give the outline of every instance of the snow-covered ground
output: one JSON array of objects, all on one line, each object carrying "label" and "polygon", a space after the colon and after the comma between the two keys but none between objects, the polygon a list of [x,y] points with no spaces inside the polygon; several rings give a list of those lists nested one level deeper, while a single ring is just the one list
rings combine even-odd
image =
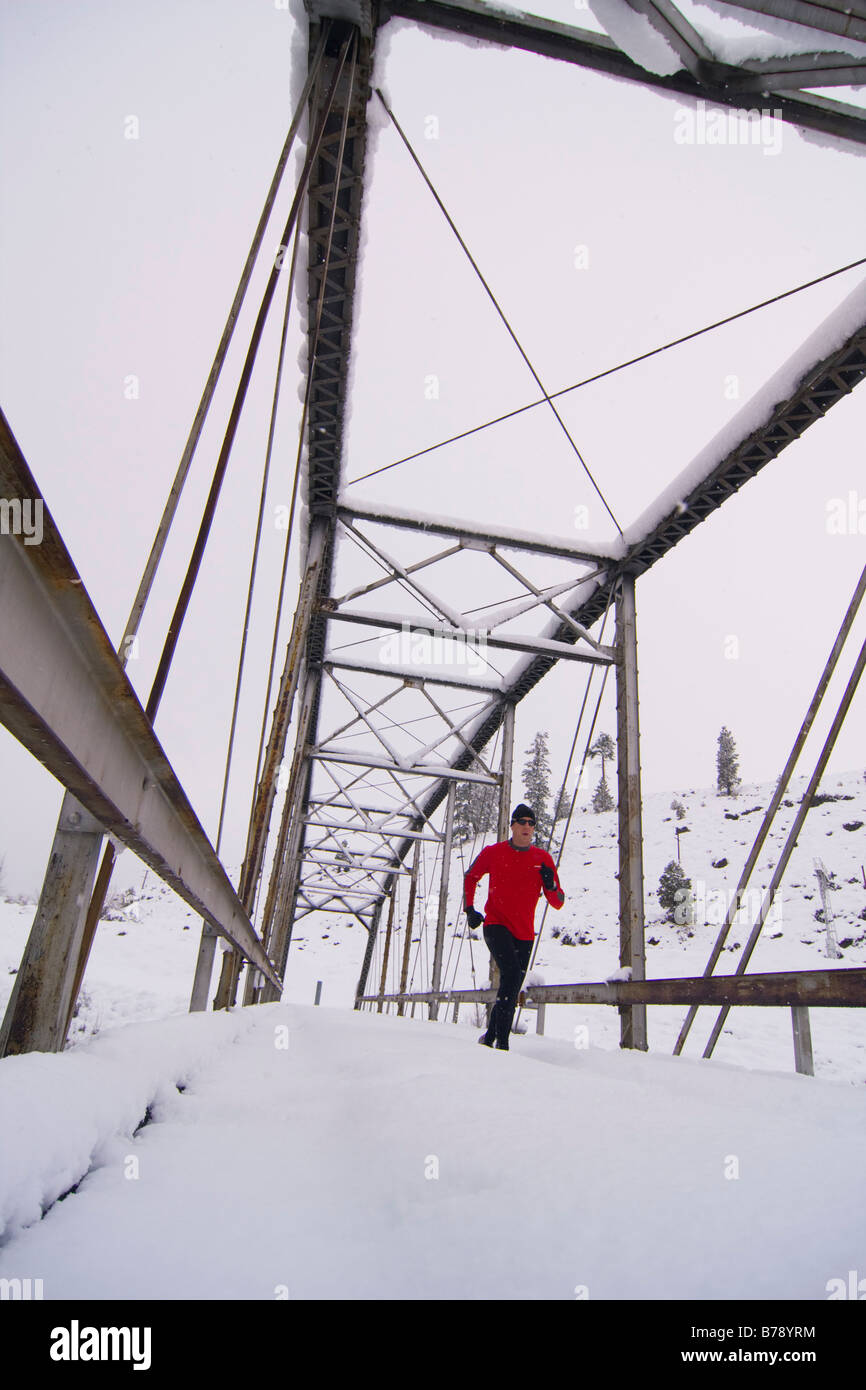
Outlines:
[{"label": "snow-covered ground", "polygon": [[[816,1078],[795,1075],[788,1009],[734,1009],[712,1061],[699,1058],[713,1015],[703,1009],[682,1059],[669,1055],[685,1010],[649,1010],[650,1054],[621,1052],[614,1008],[549,1006],[544,1039],[534,1036],[534,1013],[507,1056],[476,1047],[472,1010],[464,1007],[457,1025],[353,1011],[351,1005],[363,953],[362,930],[335,916],[305,919],[292,948],[283,1003],[229,1014],[186,1015],[200,923],[150,874],[140,893],[100,927],[71,1044],[62,1056],[33,1054],[0,1062],[0,1278],[42,1278],[45,1298],[263,1298],[826,1299],[828,1282],[865,1268],[866,1221],[852,1194],[866,1163],[866,1020],[862,1010],[811,1010]],[[747,786],[735,800],[685,788],[647,799],[644,810],[649,977],[700,974],[771,790]],[[758,971],[866,965],[866,783],[859,772],[826,779],[822,794],[838,797],[810,810],[775,913],[748,968]],[[560,867],[567,905],[547,917],[534,973],[548,983],[604,979],[618,967],[615,815],[577,811]],[[446,986],[486,982],[486,950],[466,935],[459,909],[460,871],[473,847],[455,853],[445,971]],[[699,923],[689,929],[666,925],[652,889],[675,851],[677,826],[683,866],[697,892]],[[0,903],[0,1006],[4,1006],[34,909]],[[818,856],[841,886],[831,897],[842,958],[827,960],[813,860]],[[755,876],[764,885],[805,782],[799,781]],[[740,952],[732,948],[719,961],[719,972],[734,971]],[[259,1214],[247,1198],[249,1183],[269,1200]],[[437,919],[435,894],[425,900],[428,934]],[[749,923],[731,930],[730,944],[745,942]],[[311,1007],[317,979],[323,981],[323,1007]],[[669,803],[676,795],[687,811],[679,821]],[[414,988],[427,983],[416,960]]]},{"label": "snow-covered ground", "polygon": [[[3,1130],[16,1136],[5,1164],[3,1214],[12,1231],[30,1222],[0,1250],[0,1278],[43,1278],[45,1298],[291,1299],[827,1299],[827,1282],[863,1265],[863,1222],[851,1192],[866,1163],[866,1095],[850,1086],[650,1055],[576,1050],[563,1042],[526,1037],[508,1055],[479,1048],[465,1030],[321,1007],[280,1004],[113,1030],[64,1055],[9,1058],[2,1067]],[[85,1173],[73,1197],[55,1200]],[[149,1105],[152,1121],[133,1135]]]}]

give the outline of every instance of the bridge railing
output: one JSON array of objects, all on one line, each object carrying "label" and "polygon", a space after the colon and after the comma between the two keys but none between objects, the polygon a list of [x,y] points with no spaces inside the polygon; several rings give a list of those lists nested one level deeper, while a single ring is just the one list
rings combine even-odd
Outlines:
[{"label": "bridge railing", "polygon": [[[537,1009],[536,1031],[543,1036],[546,1006],[557,1004],[598,1004],[621,1007],[642,1003],[649,1005],[701,1005],[791,1008],[796,1071],[812,1076],[814,1072],[809,1013],[811,1007],[866,1007],[866,968],[840,968],[808,971],[690,977],[669,979],[590,982],[526,987],[520,994],[520,1006]],[[494,988],[365,995],[356,999],[356,1007],[376,1006],[379,1012],[389,1003],[411,1005],[410,1017],[418,1004],[453,1004],[452,1022],[457,1022],[460,1005],[474,1003],[492,1004],[497,996]]]}]

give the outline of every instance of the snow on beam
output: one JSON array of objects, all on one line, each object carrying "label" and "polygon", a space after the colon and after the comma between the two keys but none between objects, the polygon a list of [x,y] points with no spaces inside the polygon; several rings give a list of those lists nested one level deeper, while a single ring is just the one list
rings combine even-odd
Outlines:
[{"label": "snow on beam", "polygon": [[675,33],[670,22],[664,23],[658,11],[654,11],[651,3],[631,4],[623,0],[588,0],[591,11],[622,52],[641,68],[650,73],[661,76],[671,76],[686,66],[696,72],[699,55],[692,48],[688,48],[689,62],[684,59],[685,46],[680,35]]},{"label": "snow on beam", "polygon": [[[740,108],[742,97],[728,88],[727,78],[738,71],[736,65],[703,62],[698,75],[675,67],[668,75],[631,57],[609,37],[527,14],[497,8],[474,0],[379,0],[382,24],[391,16],[401,16],[425,26],[463,34],[485,42],[521,49],[552,59],[573,63],[620,78],[641,83],[669,93],[707,100],[723,106]],[[784,120],[808,131],[814,130],[857,143],[866,143],[866,118],[862,108],[829,106],[799,95],[795,98],[766,93],[753,95],[753,104],[769,111],[779,110]],[[643,62],[650,62],[648,45],[639,42]],[[854,26],[865,27],[861,20],[851,20],[852,29],[843,31],[854,37]],[[652,60],[655,67],[667,65],[663,53]],[[808,7],[820,14],[820,6]],[[662,45],[662,37],[654,35]]]},{"label": "snow on beam", "polygon": [[715,61],[714,55],[708,47],[704,39],[669,0],[626,0],[627,6],[638,14],[645,16],[652,28],[660,34],[669,48],[678,55],[681,65],[694,75],[698,74],[702,63]]},{"label": "snow on beam", "polygon": [[591,549],[575,546],[569,539],[553,537],[546,534],[512,529],[493,531],[470,524],[465,521],[442,515],[420,515],[416,512],[389,507],[385,508],[341,496],[336,513],[342,520],[352,520],[416,530],[455,538],[464,542],[469,549],[475,547],[484,549],[500,546],[590,563],[612,558],[616,555],[613,546],[601,544]]},{"label": "snow on beam", "polygon": [[[707,511],[715,509],[716,499],[708,494],[702,499],[701,495],[717,471],[770,423],[778,409],[792,401],[813,373],[822,374],[830,357],[839,350],[863,350],[863,374],[866,374],[866,279],[857,287],[822,323],[654,501],[624,532],[623,539],[630,553],[638,551],[665,519],[675,522],[677,515],[684,515],[696,501],[700,507],[702,500]],[[715,485],[729,494],[737,490],[740,479],[721,475]],[[780,440],[768,440],[767,460],[776,454]],[[744,478],[753,475],[757,468],[745,464]],[[790,439],[798,437],[793,427],[789,427]],[[822,384],[818,381],[813,384],[819,392]]]},{"label": "snow on beam", "polygon": [[742,10],[791,22],[813,29],[861,41],[866,41],[866,7],[861,0],[822,0],[818,3],[811,3],[807,0],[729,0],[724,9]]},{"label": "snow on beam", "polygon": [[731,77],[729,84],[731,90],[742,93],[759,93],[767,90],[778,91],[788,88],[799,89],[808,84],[815,87],[866,85],[866,60],[859,61],[833,53],[818,52],[787,57],[748,61],[741,65],[741,74]]},{"label": "snow on beam", "polygon": [[375,627],[394,629],[402,633],[430,635],[438,640],[451,641],[463,648],[480,663],[484,663],[483,652],[487,647],[524,653],[555,655],[563,659],[609,666],[615,659],[614,648],[599,646],[596,650],[590,651],[544,636],[519,635],[497,636],[482,628],[477,629],[477,637],[468,640],[466,629],[449,629],[446,625],[407,619],[399,614],[370,613],[359,610],[331,610],[325,605],[318,610],[330,619]]},{"label": "snow on beam", "polygon": [[426,683],[442,685],[471,690],[486,694],[499,694],[504,688],[504,681],[500,679],[487,682],[468,680],[459,675],[444,674],[443,665],[427,667],[413,664],[404,666],[388,663],[366,662],[349,658],[338,658],[333,653],[325,652],[322,663],[325,668],[343,669],[356,671],[371,675],[392,677],[410,684],[422,685]]},{"label": "snow on beam", "polygon": [[311,826],[331,829],[342,833],[361,834],[383,836],[393,836],[402,838],[423,840],[438,843],[443,838],[439,834],[427,834],[399,828],[372,829],[364,825],[348,823],[338,824],[305,817],[304,823]]},{"label": "snow on beam", "polygon": [[311,749],[309,756],[319,761],[339,763],[392,771],[405,776],[421,776],[477,782],[484,785],[499,786],[499,778],[463,771],[456,771],[451,765],[442,765],[402,763],[391,762],[362,753],[340,752],[332,752],[322,748]]}]

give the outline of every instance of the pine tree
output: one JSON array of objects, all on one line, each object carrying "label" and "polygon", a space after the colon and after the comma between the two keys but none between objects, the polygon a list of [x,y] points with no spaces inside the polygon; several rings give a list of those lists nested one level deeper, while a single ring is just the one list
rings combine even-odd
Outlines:
[{"label": "pine tree", "polygon": [[529,748],[525,750],[529,760],[525,765],[523,771],[524,794],[527,802],[534,810],[536,818],[536,835],[539,840],[546,840],[553,828],[547,807],[551,797],[549,777],[550,771],[547,732],[538,732]]},{"label": "pine tree", "polygon": [[671,803],[671,808],[676,814],[679,820],[684,819],[686,815],[686,810],[683,804],[679,799],[675,798]]},{"label": "pine tree", "polygon": [[669,861],[662,874],[659,881],[658,898],[660,906],[666,910],[666,921],[680,925],[687,924],[691,915],[691,880],[687,878],[680,865],[675,861]]},{"label": "pine tree", "polygon": [[[497,788],[473,782],[460,782],[455,793],[454,832],[457,841],[463,841],[474,838],[496,828],[498,820]],[[483,771],[477,762],[473,767],[472,771]]]},{"label": "pine tree", "polygon": [[554,823],[567,819],[571,809],[571,803],[572,797],[563,786],[560,792],[554,814]]},{"label": "pine tree", "polygon": [[594,793],[592,803],[592,810],[596,813],[602,813],[616,809],[616,803],[613,798],[607,783],[606,779],[602,776]]},{"label": "pine tree", "polygon": [[717,790],[719,794],[736,795],[736,790],[741,780],[738,774],[739,760],[733,737],[727,728],[723,727],[718,738],[717,763]]},{"label": "pine tree", "polygon": [[610,735],[606,733],[601,733],[592,748],[589,749],[589,757],[600,757],[602,761],[602,779],[604,782],[606,773],[605,766],[606,759],[614,760],[616,756],[616,749],[613,741]]}]

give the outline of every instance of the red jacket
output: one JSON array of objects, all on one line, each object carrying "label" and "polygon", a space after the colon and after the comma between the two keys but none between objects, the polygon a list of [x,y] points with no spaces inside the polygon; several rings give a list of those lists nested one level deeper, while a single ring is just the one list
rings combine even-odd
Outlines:
[{"label": "red jacket", "polygon": [[563,905],[564,897],[554,862],[549,853],[537,846],[517,850],[509,840],[484,847],[466,873],[464,881],[464,900],[467,907],[474,906],[475,891],[480,880],[485,874],[489,875],[489,888],[485,911],[485,925],[503,924],[518,940],[533,941],[535,909],[543,888],[539,866],[546,863],[554,872],[555,888],[550,891],[544,890],[548,903],[557,910]]}]

